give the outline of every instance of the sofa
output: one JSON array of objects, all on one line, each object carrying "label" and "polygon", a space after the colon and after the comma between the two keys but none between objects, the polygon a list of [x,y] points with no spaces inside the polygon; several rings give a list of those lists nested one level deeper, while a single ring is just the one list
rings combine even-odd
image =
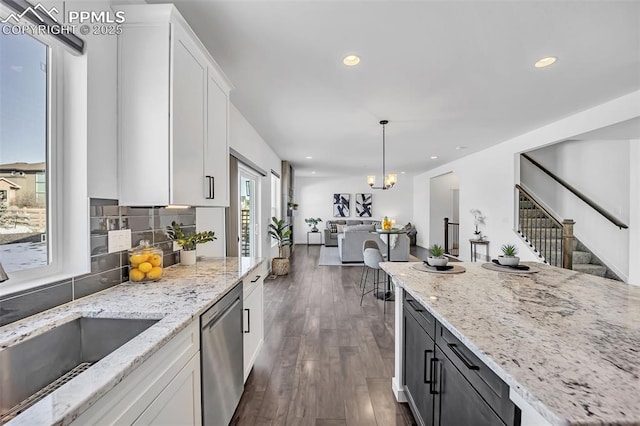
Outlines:
[{"label": "sofa", "polygon": [[[343,233],[339,233],[337,237],[339,255],[342,263],[363,263],[363,256],[362,249],[364,241],[369,240],[375,241],[380,249],[383,255],[387,255],[387,244],[381,239],[380,235],[372,233],[376,225],[354,225],[352,226],[346,226]],[[397,239],[390,252],[391,261],[409,261],[410,239],[406,234],[396,234]],[[388,236],[384,236],[385,240]]]},{"label": "sofa", "polygon": [[339,220],[328,220],[325,222],[324,237],[325,246],[330,247],[338,247],[338,225],[343,226],[350,225],[373,224],[376,228],[380,227],[381,222],[376,220],[348,220],[343,219]]}]

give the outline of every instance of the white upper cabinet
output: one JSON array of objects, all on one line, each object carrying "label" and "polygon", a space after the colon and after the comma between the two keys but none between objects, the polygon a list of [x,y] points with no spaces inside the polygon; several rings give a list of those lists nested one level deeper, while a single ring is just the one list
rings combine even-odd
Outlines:
[{"label": "white upper cabinet", "polygon": [[118,40],[119,122],[119,167],[120,205],[154,205],[228,206],[228,101],[231,84],[173,5],[122,5],[127,19]]}]

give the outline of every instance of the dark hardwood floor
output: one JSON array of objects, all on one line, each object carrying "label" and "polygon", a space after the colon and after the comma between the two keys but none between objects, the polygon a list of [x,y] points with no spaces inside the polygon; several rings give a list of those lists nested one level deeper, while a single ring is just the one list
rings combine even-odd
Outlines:
[{"label": "dark hardwood floor", "polygon": [[245,385],[245,390],[231,425],[415,425],[408,405],[396,403],[391,388],[394,357],[394,308],[392,302],[387,302],[386,314],[383,318],[382,303],[370,294],[366,296],[361,308],[359,284],[362,267],[318,266],[320,246],[297,245],[291,260],[290,275],[264,282],[264,306],[265,336],[263,348]]}]

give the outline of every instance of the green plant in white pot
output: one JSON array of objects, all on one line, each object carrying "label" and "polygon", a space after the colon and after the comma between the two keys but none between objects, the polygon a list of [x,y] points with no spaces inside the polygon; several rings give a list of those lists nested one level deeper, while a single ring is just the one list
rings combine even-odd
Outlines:
[{"label": "green plant in white pot", "polygon": [[290,267],[288,258],[284,257],[283,248],[292,245],[291,238],[292,233],[285,221],[274,216],[270,225],[269,223],[269,235],[278,242],[279,256],[272,259],[272,272],[276,275],[288,275]]},{"label": "green plant in white pot", "polygon": [[315,218],[311,217],[312,218],[305,218],[305,222],[310,226],[312,226],[311,232],[318,232],[317,224],[322,221],[322,219],[318,217],[319,218]]},{"label": "green plant in white pot", "polygon": [[444,250],[441,245],[434,244],[429,248],[431,255],[427,258],[427,262],[429,266],[442,267],[446,266],[448,262],[448,258],[444,254]]},{"label": "green plant in white pot", "polygon": [[504,254],[498,256],[498,264],[505,266],[517,266],[520,260],[518,256],[516,256],[518,253],[518,249],[515,245],[509,244],[505,244],[507,245],[502,245],[501,250]]},{"label": "green plant in white pot", "polygon": [[182,248],[180,255],[180,263],[183,265],[194,265],[196,262],[196,245],[199,244],[213,241],[216,239],[214,231],[205,231],[192,234],[185,234],[180,225],[173,221],[170,227],[167,227],[167,235],[173,240]]}]

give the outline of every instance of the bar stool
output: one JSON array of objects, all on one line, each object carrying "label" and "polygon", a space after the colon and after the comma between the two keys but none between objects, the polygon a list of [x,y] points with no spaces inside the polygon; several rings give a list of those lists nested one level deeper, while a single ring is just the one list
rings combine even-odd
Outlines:
[{"label": "bar stool", "polygon": [[[380,269],[381,271],[380,263],[385,261],[379,249],[380,248],[368,248],[364,250],[364,261],[366,269],[366,273],[362,290],[360,306],[361,305],[365,294],[378,291],[380,283],[385,281],[380,281]],[[369,269],[375,270],[374,271],[373,289],[366,291],[366,283],[368,276]],[[386,314],[386,305],[383,299],[383,314]]]},{"label": "bar stool", "polygon": [[[362,250],[363,256],[364,259],[364,254],[366,249],[368,248],[379,249],[379,247],[376,241],[372,240],[367,240],[363,242],[363,246]],[[365,273],[365,269],[368,267],[365,265],[363,265],[362,274],[361,272],[360,288],[364,287],[363,286],[363,281]]]}]

